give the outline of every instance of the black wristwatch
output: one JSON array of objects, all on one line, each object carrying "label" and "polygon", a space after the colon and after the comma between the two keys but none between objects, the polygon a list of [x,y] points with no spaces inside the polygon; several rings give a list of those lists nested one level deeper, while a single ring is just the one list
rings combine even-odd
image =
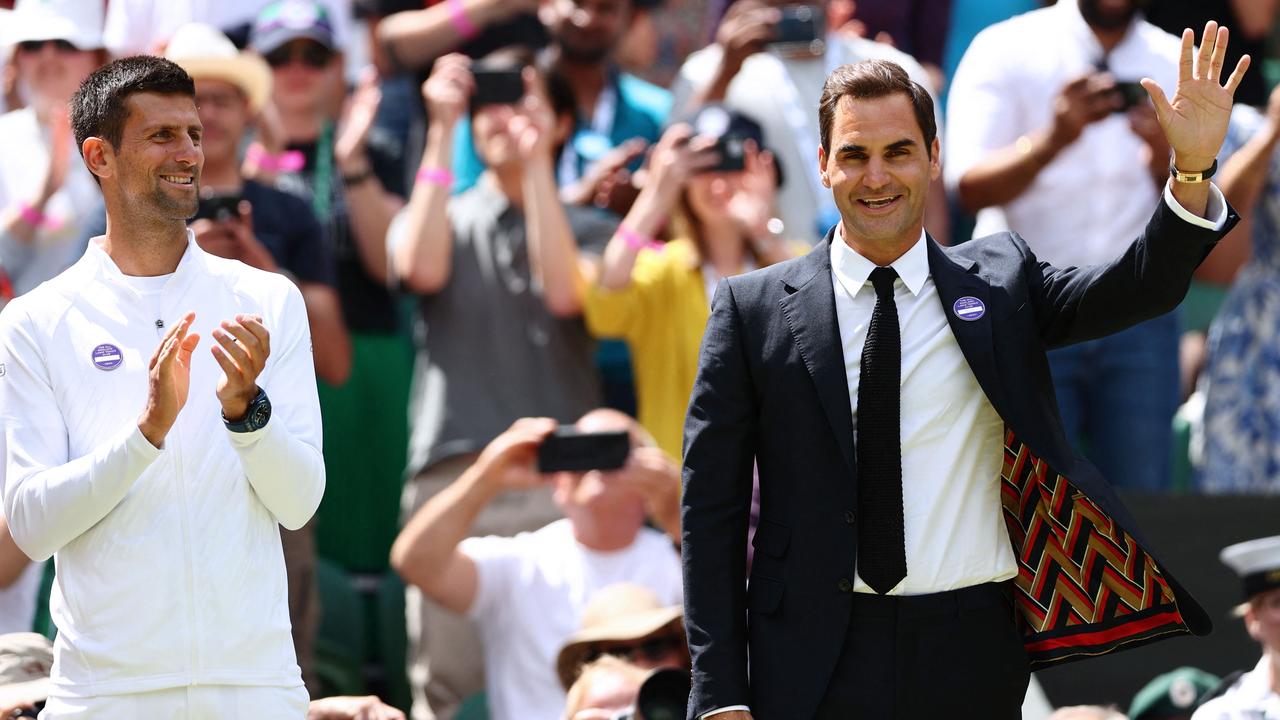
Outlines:
[{"label": "black wristwatch", "polygon": [[230,421],[223,415],[224,424],[230,432],[241,433],[247,433],[256,431],[266,426],[271,416],[272,409],[271,404],[264,390],[259,388],[257,394],[249,404],[245,416],[238,421]]}]

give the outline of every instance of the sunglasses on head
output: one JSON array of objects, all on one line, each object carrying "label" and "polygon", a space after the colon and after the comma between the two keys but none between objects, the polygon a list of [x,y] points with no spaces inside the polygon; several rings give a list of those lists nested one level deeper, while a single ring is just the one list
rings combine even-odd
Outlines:
[{"label": "sunglasses on head", "polygon": [[333,51],[317,43],[310,42],[290,43],[282,46],[264,55],[265,61],[273,68],[285,66],[295,59],[300,60],[307,66],[317,69],[322,69],[329,64],[334,55]]},{"label": "sunglasses on head", "polygon": [[19,51],[27,53],[38,53],[47,45],[52,44],[53,48],[58,51],[64,53],[74,52],[78,50],[76,46],[67,40],[61,39],[51,39],[49,40],[35,40],[21,41],[17,44]]},{"label": "sunglasses on head", "polygon": [[678,650],[683,642],[683,638],[672,635],[668,635],[647,639],[640,643],[607,645],[595,645],[588,648],[583,659],[583,665],[589,664],[605,655],[611,655],[624,658],[630,661],[635,662],[642,659],[651,663],[657,662],[667,657],[670,653]]}]

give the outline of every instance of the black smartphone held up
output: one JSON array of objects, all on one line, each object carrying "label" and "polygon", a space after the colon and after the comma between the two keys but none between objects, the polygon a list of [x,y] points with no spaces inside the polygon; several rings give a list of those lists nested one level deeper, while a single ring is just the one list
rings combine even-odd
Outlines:
[{"label": "black smartphone held up", "polygon": [[1121,113],[1126,112],[1135,106],[1140,104],[1148,99],[1148,93],[1139,82],[1133,81],[1117,81],[1114,90],[1122,99],[1122,105],[1116,108],[1113,112]]},{"label": "black smartphone held up", "polygon": [[199,200],[196,215],[188,222],[200,219],[208,219],[218,222],[239,219],[239,205],[243,197],[239,194],[213,194],[206,196],[202,196]]},{"label": "black smartphone held up", "polygon": [[489,105],[500,104],[515,104],[524,96],[524,83],[521,74],[521,67],[512,69],[488,70],[483,69],[472,71],[475,82],[475,89],[471,102],[473,108]]},{"label": "black smartphone held up", "polygon": [[788,5],[780,8],[781,17],[774,27],[774,37],[767,43],[771,46],[787,49],[808,49],[816,52],[821,49],[813,44],[822,42],[819,19],[814,7],[810,5]]},{"label": "black smartphone held up", "polygon": [[583,432],[572,426],[561,426],[544,440],[538,449],[537,459],[539,472],[546,473],[565,471],[582,472],[593,470],[616,470],[625,464],[631,448],[630,435],[627,431]]}]

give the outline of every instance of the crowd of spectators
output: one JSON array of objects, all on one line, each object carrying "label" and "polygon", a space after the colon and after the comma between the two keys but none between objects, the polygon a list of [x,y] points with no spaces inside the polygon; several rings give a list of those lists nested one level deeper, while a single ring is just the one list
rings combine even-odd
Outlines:
[{"label": "crowd of spectators", "polygon": [[[328,488],[315,521],[283,535],[295,646],[312,698],[334,689],[314,660],[321,613],[318,564],[334,565],[366,590],[391,571],[403,579],[407,675],[414,719],[465,717],[483,696],[491,718],[611,718],[630,707],[653,667],[688,667],[680,616],[679,513],[681,432],[711,298],[719,280],[807,253],[840,217],[818,171],[818,94],[832,68],[862,59],[892,59],[936,97],[944,169],[924,213],[930,237],[951,244],[1007,228],[1022,234],[1038,257],[1060,267],[1109,261],[1140,232],[1167,181],[1169,148],[1137,80],[1175,86],[1179,31],[1214,18],[1231,27],[1233,56],[1247,50],[1256,61],[1240,90],[1215,180],[1244,220],[1204,263],[1198,279],[1224,296],[1217,321],[1194,328],[1176,312],[1112,336],[1051,353],[1058,402],[1073,441],[1116,484],[1133,490],[1280,493],[1280,89],[1269,93],[1264,64],[1278,3],[1231,0],[1001,0],[274,0],[0,0],[0,305],[64,271],[107,226],[98,189],[75,149],[66,103],[84,78],[113,57],[144,52],[169,57],[193,76],[203,133],[202,207],[189,228],[203,250],[289,277],[305,298],[323,415]],[[25,560],[0,517],[0,634],[37,628],[53,570]],[[631,449],[619,469],[539,473],[538,448],[560,425],[628,435]],[[372,699],[338,698],[311,710],[316,717],[400,717]],[[6,653],[43,653],[27,636],[0,643],[0,678]],[[1062,708],[1057,718],[1124,717],[1114,708]],[[1175,413],[1192,428],[1188,450],[1176,444]],[[1254,625],[1276,614],[1275,601],[1248,611]],[[1179,452],[1195,466],[1191,478],[1174,478]],[[1279,645],[1269,624],[1258,641]],[[401,658],[382,657],[388,675]]]}]

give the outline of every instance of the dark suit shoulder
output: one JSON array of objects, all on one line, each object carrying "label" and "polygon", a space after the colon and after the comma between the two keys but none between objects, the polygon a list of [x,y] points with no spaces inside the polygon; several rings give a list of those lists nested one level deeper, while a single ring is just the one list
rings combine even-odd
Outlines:
[{"label": "dark suit shoulder", "polygon": [[970,261],[982,268],[989,268],[993,266],[1005,265],[1011,262],[1021,264],[1031,253],[1029,246],[1016,232],[1001,232],[977,238],[957,245],[942,248],[945,254],[957,262]]}]

